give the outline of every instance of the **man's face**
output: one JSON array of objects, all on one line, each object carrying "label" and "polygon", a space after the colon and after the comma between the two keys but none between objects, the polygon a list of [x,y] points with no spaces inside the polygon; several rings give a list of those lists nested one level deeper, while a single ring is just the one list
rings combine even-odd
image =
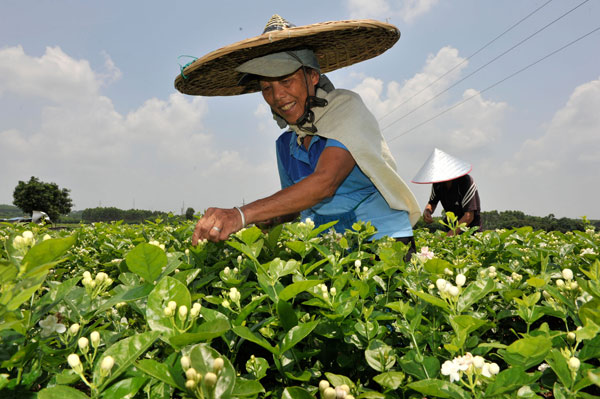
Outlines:
[{"label": "man's face", "polygon": [[262,92],[263,98],[277,114],[284,118],[289,124],[293,124],[303,115],[307,96],[315,94],[315,86],[318,82],[319,78],[319,74],[315,70],[307,69],[306,73],[308,82],[305,81],[304,71],[302,68],[289,75],[273,78],[262,77],[259,82]]}]

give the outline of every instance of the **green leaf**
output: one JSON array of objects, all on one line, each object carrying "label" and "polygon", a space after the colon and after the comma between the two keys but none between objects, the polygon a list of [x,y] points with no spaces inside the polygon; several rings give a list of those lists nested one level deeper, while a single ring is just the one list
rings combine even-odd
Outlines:
[{"label": "green leaf", "polygon": [[[159,282],[148,296],[146,312],[146,317],[148,324],[152,330],[165,333],[169,336],[179,334],[173,326],[172,318],[164,315],[164,309],[170,300],[176,302],[178,307],[183,305],[190,309],[191,303],[191,296],[186,286],[176,279],[167,276]],[[175,319],[178,319],[177,310],[175,310]]]},{"label": "green leaf", "polygon": [[68,237],[52,239],[40,242],[31,248],[24,257],[21,264],[26,276],[35,275],[38,268],[57,261],[61,256],[67,252],[69,248],[75,244],[76,238],[76,234]]},{"label": "green leaf", "polygon": [[314,396],[309,393],[306,389],[299,387],[286,387],[283,392],[281,398],[282,399],[315,399]]},{"label": "green leaf", "polygon": [[282,327],[287,331],[299,324],[298,323],[298,319],[295,312],[293,308],[289,303],[284,300],[280,299],[277,303],[277,313],[281,322]]},{"label": "green leaf", "polygon": [[449,382],[436,379],[426,379],[424,380],[418,381],[408,384],[407,386],[412,389],[423,394],[441,398],[465,399],[469,399],[470,395],[460,387]]},{"label": "green leaf", "polygon": [[[103,354],[101,358],[97,361],[94,369],[93,378],[94,383],[101,391],[115,379],[128,369],[130,365],[150,347],[156,340],[159,337],[160,333],[156,331],[152,331],[132,336],[119,341],[109,347]],[[101,360],[107,356],[113,356],[115,364],[109,377],[102,379],[100,375]]]},{"label": "green leaf", "polygon": [[545,280],[541,278],[537,277],[533,276],[535,277],[532,277],[527,280],[527,284],[535,288],[541,288],[545,286],[547,284]]},{"label": "green leaf", "polygon": [[265,339],[255,334],[248,328],[244,326],[233,326],[232,329],[237,335],[266,349],[270,352],[274,354],[279,354],[279,350],[270,345]]},{"label": "green leaf", "polygon": [[135,363],[135,366],[140,370],[148,375],[165,383],[171,386],[180,390],[185,391],[185,386],[180,385],[175,379],[172,375],[169,366],[163,363],[160,363],[152,359],[143,359]]},{"label": "green leaf", "polygon": [[104,391],[102,395],[103,399],[114,399],[133,398],[148,379],[141,377],[135,377],[131,378],[123,379],[114,384]]},{"label": "green leaf", "polygon": [[458,312],[462,312],[466,310],[473,304],[485,297],[492,292],[495,288],[495,283],[493,279],[489,278],[486,278],[481,280],[477,280],[467,286],[465,290],[461,293],[457,304],[457,308]]},{"label": "green leaf", "polygon": [[593,339],[584,343],[583,347],[580,351],[578,356],[581,361],[584,361],[590,359],[600,358],[600,334]]},{"label": "green leaf", "polygon": [[58,385],[56,386],[42,389],[37,395],[38,399],[90,399],[87,395],[80,391],[68,386]]},{"label": "green leaf", "polygon": [[242,397],[254,396],[265,392],[265,390],[261,383],[255,380],[249,380],[241,378],[237,378],[234,389],[232,393],[232,396],[237,398]]},{"label": "green leaf", "polygon": [[143,278],[148,283],[152,283],[160,276],[163,267],[167,266],[167,257],[163,249],[147,243],[142,243],[138,245],[126,255],[126,261],[128,269],[132,272]]},{"label": "green leaf", "polygon": [[301,324],[296,326],[289,330],[282,340],[280,350],[280,355],[284,353],[293,347],[308,335],[312,332],[319,323],[319,320]]},{"label": "green leaf", "polygon": [[399,388],[402,383],[404,379],[404,373],[397,371],[389,371],[391,372],[386,372],[373,377],[373,380],[383,387],[388,389],[395,390]]},{"label": "green leaf", "polygon": [[129,302],[138,300],[147,297],[154,288],[154,286],[150,284],[145,284],[140,286],[135,286],[125,291],[119,293],[113,296],[97,308],[93,315],[97,315],[102,312],[106,310],[111,308],[118,303],[123,302]]},{"label": "green leaf", "polygon": [[428,260],[424,265],[425,270],[432,274],[441,274],[443,275],[446,269],[453,270],[455,266],[449,262],[445,260],[437,258],[433,258]]},{"label": "green leaf", "polygon": [[293,298],[300,293],[306,291],[323,282],[323,280],[301,280],[303,281],[298,281],[291,284],[285,287],[278,295],[280,300],[288,301],[288,300]]},{"label": "green leaf", "polygon": [[497,375],[492,383],[488,387],[486,391],[486,397],[491,397],[517,390],[523,386],[534,383],[538,378],[542,374],[538,372],[531,374],[526,373],[522,367],[512,367],[502,371]]},{"label": "green leaf", "polygon": [[570,387],[573,381],[569,367],[566,360],[559,350],[553,348],[545,359],[564,386]]},{"label": "green leaf", "polygon": [[449,312],[451,310],[450,309],[447,303],[443,300],[439,298],[424,292],[420,291],[416,291],[409,289],[408,290],[408,291],[429,303],[433,305],[441,308]]},{"label": "green leaf", "polygon": [[367,362],[371,367],[377,371],[384,372],[392,367],[396,363],[396,358],[391,347],[382,341],[378,340],[372,340],[369,344],[367,350],[365,350],[365,357]]},{"label": "green leaf", "polygon": [[212,372],[214,361],[217,357],[223,359],[224,363],[223,369],[220,371],[217,383],[212,393],[207,392],[204,384],[202,384],[202,388],[205,398],[229,398],[236,384],[236,371],[228,358],[223,356],[207,344],[199,344],[192,347],[189,353],[191,361],[191,366],[199,373],[204,375],[208,372]]},{"label": "green leaf", "polygon": [[194,328],[192,332],[177,334],[169,338],[168,342],[176,348],[182,348],[187,345],[191,344],[195,344],[206,341],[210,341],[225,334],[231,328],[228,320],[218,319],[213,321],[204,323]]},{"label": "green leaf", "polygon": [[342,375],[339,375],[328,372],[326,372],[325,375],[328,381],[335,387],[340,386],[345,384],[349,386],[351,389],[355,388],[355,385],[353,381],[347,377]]},{"label": "green leaf", "polygon": [[507,347],[506,350],[499,350],[498,353],[502,355],[505,361],[514,366],[519,366],[528,369],[528,368],[538,364],[543,360],[552,347],[552,342],[548,339],[539,335],[538,337],[529,337],[517,340]]}]

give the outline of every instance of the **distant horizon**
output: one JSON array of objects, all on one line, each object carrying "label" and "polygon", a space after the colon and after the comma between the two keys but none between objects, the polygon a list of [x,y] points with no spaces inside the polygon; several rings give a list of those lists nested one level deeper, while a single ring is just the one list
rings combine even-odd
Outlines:
[{"label": "distant horizon", "polygon": [[[497,213],[514,211],[517,212],[521,212],[528,216],[538,217],[542,218],[553,214],[555,219],[560,219],[565,218],[575,220],[583,220],[584,216],[591,221],[600,221],[600,219],[596,219],[588,217],[585,214],[580,217],[576,217],[562,216],[555,214],[551,212],[545,215],[537,215],[528,213],[522,210],[516,209],[506,209],[504,210],[494,209],[491,210],[481,210],[482,213],[489,212],[499,212]],[[114,208],[125,211],[130,210],[135,210],[156,212],[171,213],[179,215],[185,215],[185,210],[190,207],[185,208],[182,213],[177,213],[173,211],[155,210],[151,209],[137,208],[121,208],[114,206],[99,206],[97,207],[90,207],[82,209],[74,209],[69,213],[81,212],[87,209],[104,208]],[[7,206],[14,207],[12,208],[21,209],[11,204],[0,204],[0,207]],[[436,211],[433,217],[437,217],[441,216],[441,211]],[[195,213],[199,212],[199,210],[194,208]]]}]

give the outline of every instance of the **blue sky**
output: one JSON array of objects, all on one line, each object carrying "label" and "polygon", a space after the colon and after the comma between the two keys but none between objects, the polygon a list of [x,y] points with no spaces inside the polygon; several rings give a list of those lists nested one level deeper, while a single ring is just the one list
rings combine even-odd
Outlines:
[{"label": "blue sky", "polygon": [[[52,1],[5,0],[0,17],[0,203],[12,203],[12,191],[19,181],[34,176],[70,189],[76,210],[98,206],[132,207],[177,212],[190,206],[199,211],[211,206],[229,207],[263,197],[279,189],[273,143],[280,133],[260,95],[203,98],[181,95],[172,86],[184,54],[199,57],[222,46],[259,34],[274,12],[299,25],[335,20],[372,18],[395,24],[402,31],[399,42],[380,57],[328,74],[336,86],[357,91],[378,119],[403,177],[408,183],[435,147],[473,164],[472,174],[479,186],[483,210],[521,210],[529,214],[600,218],[598,206],[600,157],[600,30],[595,32],[493,88],[483,90],[600,26],[600,2],[562,1],[424,0],[395,1],[379,0],[210,2],[188,1]],[[410,184],[422,207],[426,204],[431,186]],[[481,67],[580,4],[580,6],[489,65]],[[473,53],[539,7],[538,11],[470,59]]]}]

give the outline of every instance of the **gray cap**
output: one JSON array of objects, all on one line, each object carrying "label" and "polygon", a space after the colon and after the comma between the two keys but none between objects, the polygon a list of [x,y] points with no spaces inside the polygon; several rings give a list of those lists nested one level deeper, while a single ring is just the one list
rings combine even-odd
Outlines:
[{"label": "gray cap", "polygon": [[313,51],[308,49],[301,49],[299,50],[292,50],[273,53],[260,57],[255,58],[245,62],[236,68],[236,71],[244,73],[248,75],[252,75],[268,77],[277,77],[289,75],[304,66],[320,71],[319,63]]}]

